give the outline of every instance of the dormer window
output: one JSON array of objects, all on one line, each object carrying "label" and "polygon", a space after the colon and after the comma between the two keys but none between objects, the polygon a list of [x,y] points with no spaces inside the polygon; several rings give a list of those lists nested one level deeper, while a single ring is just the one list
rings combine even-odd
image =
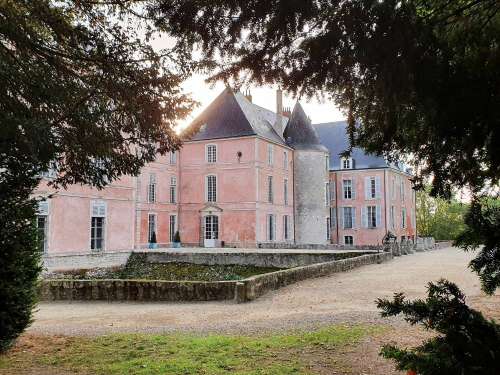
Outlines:
[{"label": "dormer window", "polygon": [[352,158],[347,158],[343,157],[345,158],[341,158],[341,169],[352,169],[353,167],[353,162]]}]

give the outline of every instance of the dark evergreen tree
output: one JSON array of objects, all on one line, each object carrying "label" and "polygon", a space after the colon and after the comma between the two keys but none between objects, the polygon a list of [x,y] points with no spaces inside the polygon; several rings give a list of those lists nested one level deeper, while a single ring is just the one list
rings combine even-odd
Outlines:
[{"label": "dark evergreen tree", "polygon": [[54,187],[77,183],[90,184],[99,188],[123,174],[137,174],[144,164],[154,159],[157,154],[177,149],[181,143],[171,127],[189,112],[194,103],[181,92],[179,85],[190,71],[190,55],[176,48],[157,52],[151,47],[152,29],[135,11],[137,6],[134,1],[118,2],[56,0],[0,0],[0,270],[0,351],[5,350],[30,322],[39,267],[39,251],[33,226],[36,202],[31,196],[40,179],[39,174],[51,167],[56,167],[57,177],[50,182]]}]

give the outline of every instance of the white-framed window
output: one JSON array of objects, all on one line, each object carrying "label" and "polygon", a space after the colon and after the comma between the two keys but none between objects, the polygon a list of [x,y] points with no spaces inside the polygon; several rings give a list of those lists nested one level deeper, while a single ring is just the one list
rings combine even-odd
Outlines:
[{"label": "white-framed window", "polygon": [[391,206],[390,209],[390,225],[391,229],[395,229],[395,206]]},{"label": "white-framed window", "polygon": [[326,155],[325,158],[325,166],[327,173],[329,170],[329,155]]},{"label": "white-framed window", "polygon": [[36,224],[37,226],[37,238],[40,251],[41,249],[46,254],[48,250],[48,226],[49,208],[49,204],[48,199],[44,201],[38,201],[37,220]]},{"label": "white-framed window", "polygon": [[170,164],[174,165],[177,164],[177,153],[176,151],[172,151],[169,153],[170,157]]},{"label": "white-framed window", "polygon": [[325,204],[327,207],[330,206],[331,197],[330,194],[330,184],[331,183],[327,182],[325,184]]},{"label": "white-framed window", "polygon": [[174,204],[177,203],[177,180],[176,176],[171,176],[170,181],[170,203]]},{"label": "white-framed window", "polygon": [[343,157],[340,159],[340,163],[341,169],[352,169],[353,167],[353,159],[349,157]]},{"label": "white-framed window", "polygon": [[378,217],[377,206],[367,206],[364,211],[365,211],[363,217],[365,223],[365,227],[370,228],[376,228],[379,226]]},{"label": "white-framed window", "polygon": [[326,237],[327,241],[330,241],[331,231],[331,221],[330,217],[327,217],[326,220]]},{"label": "white-framed window", "polygon": [[331,228],[335,228],[337,224],[337,208],[335,207],[331,207],[330,209],[331,227]]},{"label": "white-framed window", "polygon": [[379,176],[375,176],[377,177],[365,177],[365,199],[367,200],[380,198],[381,194],[380,193],[380,185],[381,185]]},{"label": "white-framed window", "polygon": [[351,179],[345,179],[341,182],[343,183],[343,198],[346,199],[353,199],[355,198],[354,193],[353,184],[353,180]]},{"label": "white-framed window", "polygon": [[285,151],[283,153],[283,168],[284,170],[288,170],[288,153],[289,152]]},{"label": "white-framed window", "polygon": [[106,205],[106,201],[96,200],[91,202],[91,221],[90,246],[91,250],[100,251],[104,249],[105,241],[105,231]]},{"label": "white-framed window", "polygon": [[267,221],[266,225],[267,229],[267,240],[270,241],[275,241],[276,237],[276,230],[275,215],[273,214],[268,214],[267,217]]},{"label": "white-framed window", "polygon": [[351,235],[348,235],[344,236],[344,245],[354,245],[353,236]]},{"label": "white-framed window", "polygon": [[216,202],[217,200],[217,180],[216,175],[210,175],[206,176],[206,198],[207,202]]},{"label": "white-framed window", "polygon": [[342,214],[342,228],[345,229],[353,229],[355,226],[355,208],[353,207],[343,207]]},{"label": "white-framed window", "polygon": [[177,230],[177,216],[175,215],[170,215],[169,218],[169,238],[170,242],[174,242],[174,237]]},{"label": "white-framed window", "polygon": [[268,165],[273,165],[274,157],[274,148],[272,144],[268,144],[267,147]]},{"label": "white-framed window", "polygon": [[408,226],[407,225],[406,220],[407,220],[406,216],[407,212],[406,213],[406,208],[402,208],[401,211],[401,228],[404,229]]},{"label": "white-framed window", "polygon": [[156,200],[156,175],[152,173],[149,175],[148,194],[148,202],[150,203],[154,203]]},{"label": "white-framed window", "polygon": [[401,177],[400,188],[401,201],[404,201],[405,199],[405,188],[404,179],[402,178]]},{"label": "white-framed window", "polygon": [[288,179],[284,179],[283,187],[284,205],[288,205]]},{"label": "white-framed window", "polygon": [[268,176],[268,203],[273,203],[274,198],[273,189],[273,176]]},{"label": "white-framed window", "polygon": [[290,219],[288,215],[284,215],[283,218],[283,239],[286,241],[290,239]]},{"label": "white-framed window", "polygon": [[148,241],[150,244],[153,240],[153,236],[156,242],[157,242],[157,225],[156,214],[152,213],[151,213],[149,214],[148,215]]},{"label": "white-framed window", "polygon": [[207,163],[216,163],[217,161],[217,146],[214,144],[210,144],[206,145],[206,159]]}]

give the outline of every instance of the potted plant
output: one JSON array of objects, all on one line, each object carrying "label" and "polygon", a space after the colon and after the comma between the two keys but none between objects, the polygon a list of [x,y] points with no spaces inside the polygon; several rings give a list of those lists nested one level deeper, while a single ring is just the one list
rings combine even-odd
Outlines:
[{"label": "potted plant", "polygon": [[181,246],[181,240],[179,231],[176,231],[174,235],[174,237],[172,245],[173,248],[180,248]]},{"label": "potted plant", "polygon": [[157,244],[156,233],[153,231],[151,235],[151,236],[149,244],[149,248],[151,249],[155,249],[157,248]]}]

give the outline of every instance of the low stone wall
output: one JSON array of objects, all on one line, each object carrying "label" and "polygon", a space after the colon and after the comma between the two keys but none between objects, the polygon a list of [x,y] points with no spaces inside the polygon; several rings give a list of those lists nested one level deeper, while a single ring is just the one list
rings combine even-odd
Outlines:
[{"label": "low stone wall", "polygon": [[366,250],[381,251],[384,247],[381,245],[347,245],[325,244],[324,245],[318,244],[302,244],[280,243],[258,243],[257,246],[258,248],[267,249],[288,249],[321,250]]},{"label": "low stone wall", "polygon": [[41,282],[39,293],[42,301],[75,300],[134,301],[203,301],[226,300],[234,299],[235,295],[236,281],[203,282],[187,281],[159,281],[137,280],[45,280]]},{"label": "low stone wall", "polygon": [[[150,263],[163,263],[176,262],[197,264],[210,265],[249,265],[259,267],[266,267],[287,268],[298,267],[312,264],[328,262],[336,260],[343,259],[343,254],[327,253],[289,253],[285,252],[273,253],[227,252],[222,251],[206,253],[201,252],[191,253],[160,251],[136,252],[132,254],[138,254],[145,256],[145,260]],[[351,256],[352,254],[346,254]]]},{"label": "low stone wall", "polygon": [[436,247],[434,248],[441,249],[451,247],[453,246],[453,241],[436,241],[434,246]]},{"label": "low stone wall", "polygon": [[365,265],[384,262],[392,259],[392,253],[388,252],[365,255],[353,258],[337,261],[328,262],[289,269],[251,277],[237,283],[236,288],[236,302],[242,302],[251,301],[270,291],[307,279],[320,277],[329,275],[333,273],[342,272]]},{"label": "low stone wall", "polygon": [[79,269],[106,268],[121,266],[126,263],[132,251],[122,251],[120,252],[102,252],[75,254],[67,253],[59,254],[52,254],[43,256],[42,260],[44,269],[49,272],[56,271],[63,271]]}]

